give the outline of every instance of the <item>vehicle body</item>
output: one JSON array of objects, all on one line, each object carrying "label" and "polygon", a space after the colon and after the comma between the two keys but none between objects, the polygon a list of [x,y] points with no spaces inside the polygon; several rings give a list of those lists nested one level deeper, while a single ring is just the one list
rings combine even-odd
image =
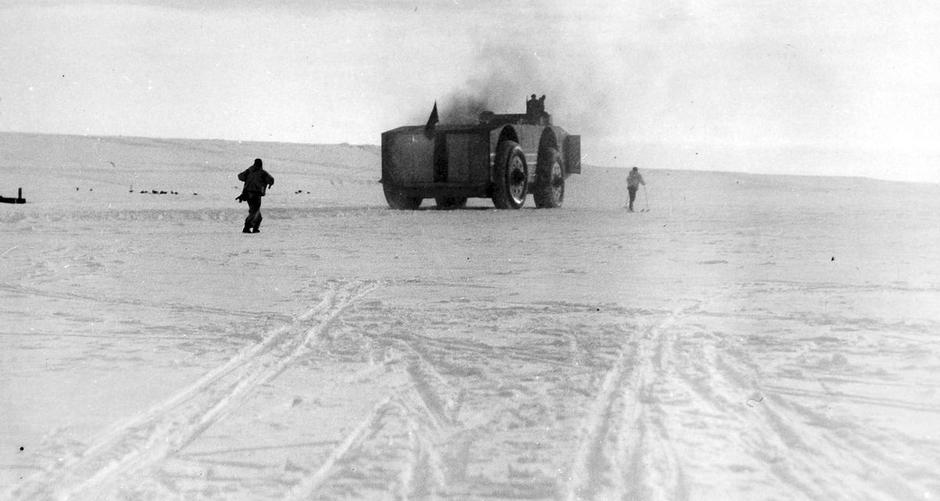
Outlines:
[{"label": "vehicle body", "polygon": [[528,102],[526,114],[507,114],[481,113],[478,123],[469,125],[437,124],[436,104],[427,125],[403,126],[382,133],[382,184],[389,207],[396,209],[416,209],[425,198],[434,198],[439,208],[464,207],[468,198],[480,197],[491,198],[498,209],[517,209],[523,206],[528,193],[532,193],[537,207],[560,207],[563,201],[565,180],[570,174],[580,173],[580,136],[570,134],[560,127],[552,125],[550,115],[544,111],[544,96],[536,100],[534,94]]}]

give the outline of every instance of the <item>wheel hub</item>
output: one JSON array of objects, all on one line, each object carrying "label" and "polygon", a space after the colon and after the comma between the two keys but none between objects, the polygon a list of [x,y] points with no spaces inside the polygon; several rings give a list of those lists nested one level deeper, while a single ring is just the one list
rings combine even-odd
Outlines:
[{"label": "wheel hub", "polygon": [[521,203],[524,196],[526,184],[526,177],[524,167],[521,160],[517,157],[513,157],[508,175],[509,187],[510,194],[517,203]]},{"label": "wheel hub", "polygon": [[551,182],[554,200],[560,200],[563,195],[564,187],[564,175],[560,164],[557,161],[552,165]]}]

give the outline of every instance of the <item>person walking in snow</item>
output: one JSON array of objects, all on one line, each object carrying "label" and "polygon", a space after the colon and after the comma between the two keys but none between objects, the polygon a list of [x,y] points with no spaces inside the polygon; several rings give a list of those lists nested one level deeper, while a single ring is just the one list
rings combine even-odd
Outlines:
[{"label": "person walking in snow", "polygon": [[261,222],[263,218],[260,211],[261,207],[261,199],[265,194],[267,189],[271,187],[274,183],[274,178],[266,171],[262,167],[262,159],[256,158],[253,165],[238,175],[238,179],[244,182],[243,191],[236,199],[240,202],[246,201],[248,203],[249,213],[245,220],[243,233],[258,233]]},{"label": "person walking in snow", "polygon": [[627,184],[629,196],[629,211],[633,213],[633,206],[638,188],[641,184],[645,186],[645,182],[642,176],[638,171],[638,168],[634,166],[631,170],[627,178]]}]

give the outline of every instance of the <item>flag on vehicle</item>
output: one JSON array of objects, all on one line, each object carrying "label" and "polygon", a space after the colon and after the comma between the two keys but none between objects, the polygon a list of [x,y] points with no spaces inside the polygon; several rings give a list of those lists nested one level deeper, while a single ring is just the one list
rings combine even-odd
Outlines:
[{"label": "flag on vehicle", "polygon": [[434,129],[435,125],[439,122],[439,118],[438,113],[436,101],[435,102],[432,111],[425,127],[425,133],[431,133]]}]

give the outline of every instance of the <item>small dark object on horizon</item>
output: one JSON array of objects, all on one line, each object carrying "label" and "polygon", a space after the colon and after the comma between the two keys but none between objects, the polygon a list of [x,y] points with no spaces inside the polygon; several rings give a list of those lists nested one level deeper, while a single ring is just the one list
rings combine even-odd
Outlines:
[{"label": "small dark object on horizon", "polygon": [[0,196],[0,203],[19,204],[23,204],[27,202],[22,196],[22,188],[18,188],[17,196],[16,198]]}]

